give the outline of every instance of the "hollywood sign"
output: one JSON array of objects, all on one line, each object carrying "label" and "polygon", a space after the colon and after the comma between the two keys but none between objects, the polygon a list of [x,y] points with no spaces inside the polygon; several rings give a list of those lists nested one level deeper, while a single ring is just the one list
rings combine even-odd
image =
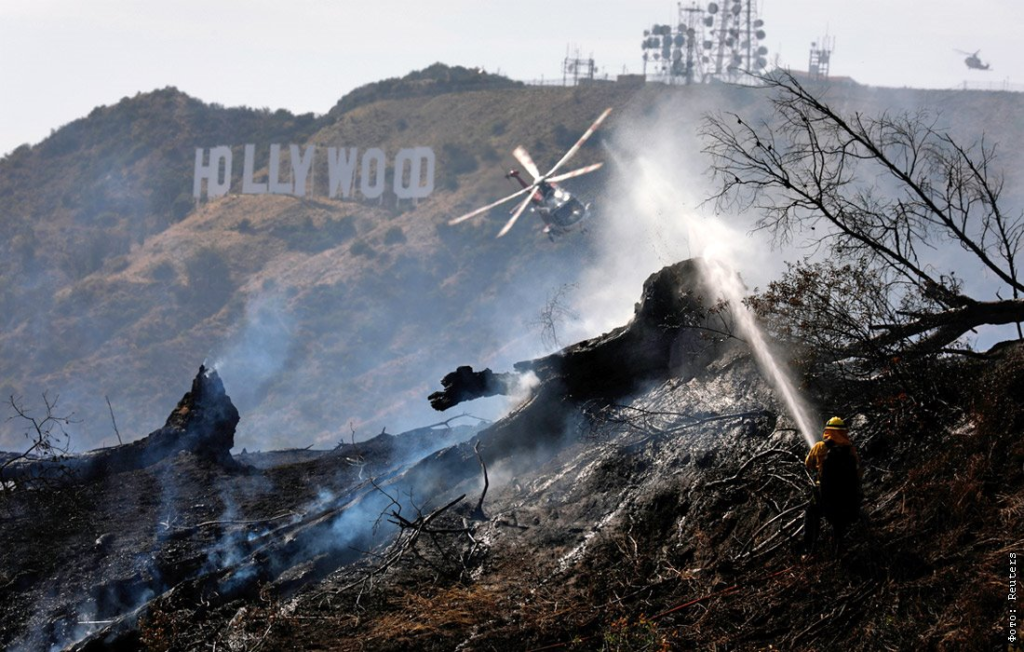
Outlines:
[{"label": "hollywood sign", "polygon": [[[435,155],[430,147],[400,148],[393,160],[391,175],[387,174],[387,160],[384,150],[375,147],[366,149],[360,156],[358,148],[344,148],[328,147],[326,151],[328,197],[351,198],[358,187],[359,195],[366,199],[376,199],[384,194],[388,176],[392,179],[392,190],[399,199],[416,199],[428,197],[434,189]],[[302,197],[311,189],[313,164],[317,156],[317,146],[289,145],[290,174],[282,178],[281,144],[270,144],[266,180],[257,181],[254,177],[255,157],[255,144],[245,144],[240,185],[235,183],[236,190],[243,194],[278,194]],[[209,148],[208,156],[205,149],[197,148],[195,155],[193,197],[200,199],[205,180],[206,197],[219,197],[229,193],[235,180],[232,151],[228,145]]]}]

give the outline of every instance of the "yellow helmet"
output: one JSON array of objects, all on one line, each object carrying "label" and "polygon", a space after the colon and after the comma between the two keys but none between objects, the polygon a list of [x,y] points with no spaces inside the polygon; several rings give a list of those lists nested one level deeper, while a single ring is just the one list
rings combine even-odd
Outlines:
[{"label": "yellow helmet", "polygon": [[845,429],[846,426],[843,420],[839,416],[835,416],[828,420],[826,424],[826,428],[838,428]]}]

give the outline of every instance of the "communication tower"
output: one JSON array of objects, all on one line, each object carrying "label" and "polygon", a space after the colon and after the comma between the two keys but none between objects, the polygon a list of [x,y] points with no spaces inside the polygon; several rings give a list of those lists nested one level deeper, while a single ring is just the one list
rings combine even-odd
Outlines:
[{"label": "communication tower", "polygon": [[708,2],[704,23],[710,37],[702,42],[704,54],[701,59],[709,76],[720,81],[741,82],[750,80],[749,75],[762,73],[768,65],[768,49],[762,44],[766,37],[763,20],[759,18],[755,0],[725,0],[721,3]]},{"label": "communication tower", "polygon": [[725,0],[722,4],[711,2],[702,7],[695,3],[689,7],[678,4],[678,22],[676,26],[657,24],[645,31],[642,43],[644,74],[650,78],[659,79],[669,83],[692,83],[713,80],[739,82],[750,80],[749,75],[763,72],[768,64],[767,58],[768,50],[761,44],[766,36],[762,21],[758,16],[754,0]]},{"label": "communication tower", "polygon": [[644,75],[669,83],[682,83],[689,84],[695,81],[701,81],[703,77],[700,60],[700,44],[703,39],[702,20],[704,9],[695,4],[684,9],[682,3],[678,3],[678,16],[676,25],[656,24],[644,32],[644,38],[642,42]]},{"label": "communication tower", "polygon": [[812,42],[809,57],[808,71],[810,79],[824,81],[828,79],[829,73],[829,67],[831,56],[834,46],[834,37],[829,37],[826,33],[826,36],[818,42]]},{"label": "communication tower", "polygon": [[596,69],[592,54],[587,60],[582,57],[578,46],[575,51],[570,56],[570,46],[567,46],[567,50],[562,69],[563,73],[563,85],[569,85],[570,78],[574,86],[578,84],[580,79],[593,80]]}]

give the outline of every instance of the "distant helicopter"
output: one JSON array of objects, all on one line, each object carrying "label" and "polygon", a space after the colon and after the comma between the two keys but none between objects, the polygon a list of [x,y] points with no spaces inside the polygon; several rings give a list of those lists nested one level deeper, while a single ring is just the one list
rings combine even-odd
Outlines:
[{"label": "distant helicopter", "polygon": [[967,55],[967,58],[964,60],[966,65],[969,69],[984,70],[990,70],[990,65],[982,62],[978,56],[980,50],[976,51],[972,53],[960,50],[954,50],[961,54]]},{"label": "distant helicopter", "polygon": [[548,172],[542,175],[526,149],[519,145],[512,154],[533,179],[532,184],[525,181],[518,170],[512,169],[505,176],[516,180],[522,186],[520,190],[504,198],[449,221],[450,226],[461,223],[515,198],[526,195],[525,199],[512,211],[512,215],[496,237],[500,238],[510,230],[528,206],[532,205],[532,210],[538,214],[545,223],[544,232],[553,240],[555,235],[565,234],[590,216],[590,203],[585,204],[556,183],[592,172],[602,167],[603,163],[592,164],[560,175],[554,175],[583,145],[610,113],[612,109],[608,107],[581,137]]}]

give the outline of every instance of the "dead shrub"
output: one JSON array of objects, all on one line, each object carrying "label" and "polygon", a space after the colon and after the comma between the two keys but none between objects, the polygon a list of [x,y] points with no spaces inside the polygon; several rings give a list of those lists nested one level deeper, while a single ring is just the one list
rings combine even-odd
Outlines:
[{"label": "dead shrub", "polygon": [[476,625],[492,618],[497,606],[496,596],[480,585],[464,586],[457,585],[436,591],[420,592],[404,590],[389,598],[387,612],[372,621],[367,633],[368,640],[387,641],[390,645],[401,644],[414,648],[428,640],[457,635]]},{"label": "dead shrub", "polygon": [[624,617],[613,621],[604,631],[602,635],[602,645],[600,649],[604,652],[668,652],[671,648],[669,635],[659,630],[657,625],[645,616],[642,615],[634,621]]},{"label": "dead shrub", "polygon": [[146,616],[140,619],[139,633],[142,646],[148,652],[169,652],[181,635],[181,624],[174,614],[160,609],[153,609]]}]

